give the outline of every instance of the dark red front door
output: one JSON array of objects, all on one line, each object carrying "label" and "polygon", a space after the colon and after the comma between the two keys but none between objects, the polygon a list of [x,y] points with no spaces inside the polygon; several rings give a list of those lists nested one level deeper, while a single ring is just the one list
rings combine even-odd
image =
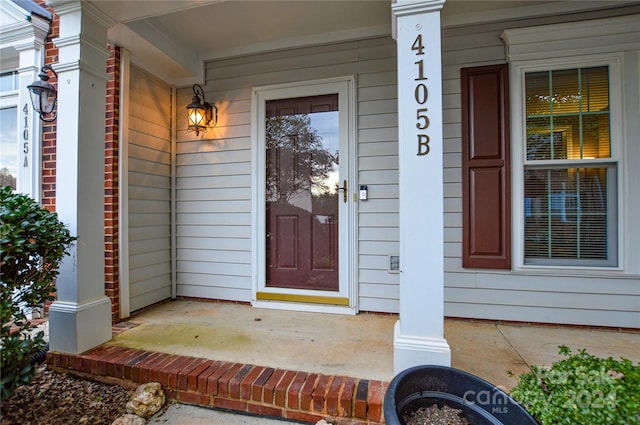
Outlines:
[{"label": "dark red front door", "polygon": [[267,287],[273,287],[333,291],[339,291],[338,272],[338,150],[338,94],[268,101],[266,105],[266,177]]}]

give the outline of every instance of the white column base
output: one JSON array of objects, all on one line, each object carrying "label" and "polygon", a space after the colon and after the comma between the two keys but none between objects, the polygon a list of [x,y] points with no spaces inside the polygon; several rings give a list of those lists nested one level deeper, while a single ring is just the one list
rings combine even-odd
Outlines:
[{"label": "white column base", "polygon": [[88,350],[112,339],[111,314],[111,303],[108,297],[104,296],[81,304],[59,301],[54,301],[49,308],[49,347],[51,351],[78,354]]},{"label": "white column base", "polygon": [[451,353],[450,348],[445,338],[437,338],[400,334],[400,320],[395,324],[394,335],[394,375],[414,366],[425,365],[430,365],[451,366]]}]

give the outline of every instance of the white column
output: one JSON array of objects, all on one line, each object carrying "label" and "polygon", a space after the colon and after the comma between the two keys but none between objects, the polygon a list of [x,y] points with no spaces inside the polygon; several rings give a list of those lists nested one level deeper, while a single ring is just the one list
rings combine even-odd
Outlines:
[{"label": "white column", "polygon": [[62,264],[57,281],[57,300],[51,306],[49,312],[50,336],[50,350],[59,352],[80,353],[111,339],[111,306],[109,298],[104,295],[104,142],[106,87],[106,60],[109,54],[107,48],[107,23],[90,3],[85,1],[51,0],[47,3],[53,7],[60,18],[60,36],[55,42],[59,50],[59,63],[53,65],[58,75],[57,154],[56,177],[56,210],[61,221],[69,227],[72,234],[79,238]]},{"label": "white column", "polygon": [[398,62],[398,103],[400,194],[400,316],[395,328],[394,345],[394,370],[396,374],[412,366],[428,364],[450,366],[450,347],[444,337],[443,219],[443,178],[442,93],[440,12],[445,0],[400,0],[392,6],[394,12]]}]

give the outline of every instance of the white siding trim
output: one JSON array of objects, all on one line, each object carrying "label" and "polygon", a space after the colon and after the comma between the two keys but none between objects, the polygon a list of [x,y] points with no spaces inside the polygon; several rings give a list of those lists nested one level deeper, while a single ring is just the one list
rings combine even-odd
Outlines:
[{"label": "white siding trim", "polygon": [[548,60],[552,58],[564,58],[584,55],[607,54],[613,51],[618,52],[628,50],[640,50],[640,31],[638,31],[638,22],[640,15],[630,15],[626,16],[566,23],[505,30],[501,35],[507,46],[507,55],[511,62],[515,62],[531,60]]},{"label": "white siding trim", "polygon": [[171,269],[171,299],[175,299],[177,295],[177,233],[176,229],[177,225],[177,212],[176,214],[177,190],[176,166],[177,160],[177,111],[176,107],[177,99],[177,91],[175,87],[171,87],[172,114],[171,121],[171,138],[170,161],[170,247]]},{"label": "white siding trim", "polygon": [[128,145],[129,135],[129,108],[130,86],[130,52],[122,47],[121,51],[120,88],[120,111],[119,120],[120,124],[119,141],[119,208],[118,217],[119,225],[118,229],[119,237],[119,290],[120,318],[126,318],[130,316],[129,255],[129,190],[129,149]]}]

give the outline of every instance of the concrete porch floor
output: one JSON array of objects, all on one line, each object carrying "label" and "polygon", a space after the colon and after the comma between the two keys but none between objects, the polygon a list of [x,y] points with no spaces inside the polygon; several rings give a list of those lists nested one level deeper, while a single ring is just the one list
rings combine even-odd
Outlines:
[{"label": "concrete porch floor", "polygon": [[[235,362],[376,380],[389,381],[393,378],[393,330],[398,315],[362,314],[351,316],[262,309],[237,304],[178,300],[160,305],[130,318],[123,326],[124,331],[114,335],[110,345]],[[517,381],[506,372],[511,371],[517,375],[528,370],[529,365],[548,365],[562,358],[558,353],[558,346],[565,345],[575,351],[584,347],[589,353],[599,356],[624,357],[640,363],[640,332],[558,326],[516,324],[456,319],[445,319],[445,336],[452,351],[452,366],[474,374],[509,391]]]},{"label": "concrete porch floor", "polygon": [[[50,367],[133,383],[159,379],[167,383],[170,397],[186,403],[286,418],[315,423],[319,418],[349,416],[353,423],[381,423],[382,398],[393,373],[393,329],[398,317],[394,315],[364,314],[352,316],[260,309],[245,305],[187,300],[178,300],[165,303],[138,314],[115,326],[112,340],[98,348],[74,357],[50,352]],[[452,351],[452,366],[479,376],[508,392],[518,381],[507,373],[519,374],[528,371],[529,365],[549,365],[560,358],[557,346],[566,345],[574,351],[583,348],[597,356],[625,357],[636,363],[640,363],[640,331],[622,331],[572,327],[531,325],[447,319],[445,323],[445,335]]]}]

